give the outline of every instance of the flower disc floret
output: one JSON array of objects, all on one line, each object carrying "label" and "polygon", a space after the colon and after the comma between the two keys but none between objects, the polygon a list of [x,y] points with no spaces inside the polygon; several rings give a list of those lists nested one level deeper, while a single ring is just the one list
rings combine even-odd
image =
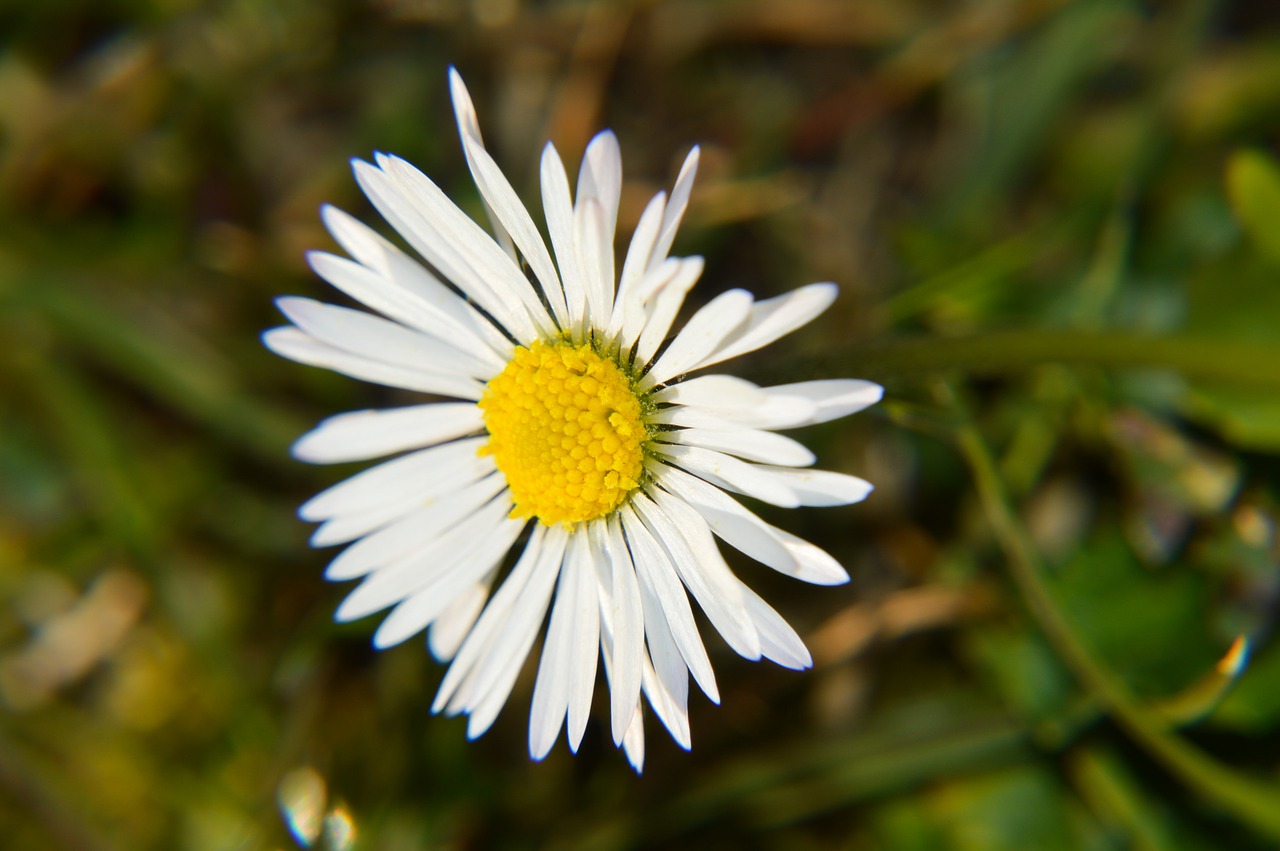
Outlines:
[{"label": "flower disc floret", "polygon": [[514,505],[512,518],[536,517],[546,526],[568,525],[609,515],[639,486],[648,432],[643,416],[643,407],[630,379],[614,361],[600,355],[589,345],[574,345],[568,342],[536,342],[528,347],[518,347],[505,369],[489,382],[480,404],[490,439],[484,449],[507,479]]}]

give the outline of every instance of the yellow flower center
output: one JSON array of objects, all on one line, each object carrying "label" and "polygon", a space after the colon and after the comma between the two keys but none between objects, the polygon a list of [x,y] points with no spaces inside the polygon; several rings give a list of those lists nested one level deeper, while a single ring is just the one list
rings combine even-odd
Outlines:
[{"label": "yellow flower center", "polygon": [[601,357],[588,345],[537,342],[527,348],[519,346],[503,371],[490,381],[480,404],[490,438],[482,453],[491,454],[508,483],[515,505],[510,515],[515,518],[537,517],[544,525],[571,524],[604,516],[618,508],[639,484],[643,466],[643,446],[649,435],[642,416],[642,407],[630,380],[614,361]]}]

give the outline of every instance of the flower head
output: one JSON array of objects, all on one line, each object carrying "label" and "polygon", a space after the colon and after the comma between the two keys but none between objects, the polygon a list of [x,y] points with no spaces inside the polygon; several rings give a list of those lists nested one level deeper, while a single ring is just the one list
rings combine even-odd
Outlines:
[{"label": "flower head", "polygon": [[[326,570],[330,580],[364,579],[337,610],[344,622],[393,607],[374,635],[376,647],[392,646],[426,629],[432,654],[450,664],[432,710],[469,714],[468,736],[480,736],[497,717],[550,611],[534,690],[529,743],[534,758],[546,756],[566,721],[572,750],[582,741],[600,658],[609,683],[613,738],[639,770],[644,754],[641,695],[682,747],[690,747],[687,705],[689,675],[717,703],[717,685],[688,600],[691,595],[726,642],[741,655],[799,669],[812,663],[797,633],[727,567],[714,538],[787,575],[822,585],[846,582],[846,571],[826,552],[763,521],[729,493],[785,507],[847,504],[865,498],[871,485],[850,475],[807,469],[816,459],[802,444],[775,432],[845,416],[879,400],[881,388],[859,380],[825,380],[764,388],[726,375],[685,376],[772,342],[818,316],[836,296],[834,284],[815,284],[760,303],[738,288],[712,299],[667,343],[674,319],[702,269],[702,259],[668,256],[697,170],[698,150],[690,152],[669,196],[661,192],[647,204],[618,273],[612,246],[622,183],[617,138],[602,132],[588,145],[574,195],[555,147],[547,144],[541,162],[542,201],[552,251],[483,144],[472,103],[456,71],[449,77],[463,148],[491,220],[493,236],[465,215],[427,176],[394,155],[353,162],[356,180],[376,208],[428,265],[419,262],[344,212],[326,206],[323,221],[350,258],[314,251],[307,258],[320,277],[383,316],[296,297],[277,301],[292,325],[267,331],[264,342],[280,355],[378,384],[431,395],[421,405],[332,416],[298,441],[293,452],[305,462],[331,463],[400,454],[319,494],[300,508],[302,518],[321,523],[311,541],[317,546],[351,543]],[[523,535],[523,548],[509,572],[502,568]]]}]

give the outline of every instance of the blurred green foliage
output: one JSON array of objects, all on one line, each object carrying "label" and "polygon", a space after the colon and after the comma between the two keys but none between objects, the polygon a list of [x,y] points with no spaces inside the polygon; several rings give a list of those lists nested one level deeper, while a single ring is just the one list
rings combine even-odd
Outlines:
[{"label": "blurred green foliage", "polygon": [[[1277,643],[1280,398],[1280,6],[1248,0],[787,0],[632,2],[489,0],[9,2],[0,2],[0,796],[0,844],[13,849],[445,848],[1262,849],[1280,844],[1280,647]],[[467,744],[462,723],[427,713],[441,671],[417,642],[375,654],[368,625],[330,623],[343,588],[327,585],[292,507],[345,471],[307,469],[288,457],[288,443],[324,414],[400,402],[399,395],[274,359],[257,342],[278,293],[333,296],[306,270],[303,251],[331,246],[316,213],[326,200],[372,219],[347,170],[347,158],[389,149],[419,164],[471,212],[480,211],[453,130],[444,69],[455,63],[468,78],[490,145],[517,185],[536,198],[536,155],[547,137],[573,162],[598,127],[618,131],[628,174],[623,231],[693,142],[704,145],[703,170],[677,251],[709,259],[700,299],[739,284],[765,297],[822,278],[842,284],[842,298],[823,321],[742,370],[763,380],[851,375],[883,380],[889,393],[878,411],[804,433],[825,466],[864,475],[879,487],[864,506],[762,514],[835,553],[855,577],[846,588],[803,588],[739,560],[733,564],[805,634],[818,664],[806,675],[743,662],[712,641],[724,705],[693,701],[694,752],[681,753],[651,721],[648,767],[636,778],[594,720],[581,753],[530,764],[525,749],[526,681],[487,737]],[[1250,639],[1249,667],[1220,663],[1238,635]]]}]

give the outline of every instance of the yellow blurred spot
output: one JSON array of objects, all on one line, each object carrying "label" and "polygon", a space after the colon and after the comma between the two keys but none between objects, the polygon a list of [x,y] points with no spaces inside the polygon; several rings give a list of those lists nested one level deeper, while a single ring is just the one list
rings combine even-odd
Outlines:
[{"label": "yellow blurred spot", "polygon": [[332,851],[348,851],[355,846],[356,830],[354,820],[345,804],[340,803],[326,816],[324,828],[328,848]]},{"label": "yellow blurred spot", "polygon": [[281,780],[277,790],[277,799],[287,826],[296,840],[305,847],[310,847],[320,835],[324,820],[323,816],[327,793],[325,781],[313,767],[305,766],[287,772]]},{"label": "yellow blurred spot", "polygon": [[68,608],[49,616],[38,625],[36,633],[25,647],[0,659],[0,695],[9,706],[18,709],[34,708],[49,699],[59,688],[77,681],[115,651],[134,625],[142,610],[149,591],[142,579],[129,571],[117,570],[102,575]]},{"label": "yellow blurred spot", "polygon": [[1248,661],[1249,643],[1245,636],[1241,635],[1237,637],[1225,655],[1217,664],[1217,669],[1222,675],[1233,678],[1238,676],[1243,670]]}]

